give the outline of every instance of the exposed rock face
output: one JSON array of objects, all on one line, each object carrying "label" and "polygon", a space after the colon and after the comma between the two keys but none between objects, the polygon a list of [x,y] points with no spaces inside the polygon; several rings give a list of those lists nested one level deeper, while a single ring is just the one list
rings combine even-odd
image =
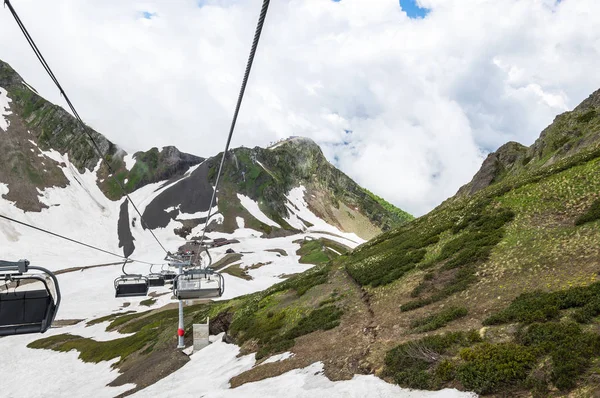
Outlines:
[{"label": "exposed rock face", "polygon": [[579,112],[586,111],[591,109],[600,108],[600,89],[590,95],[590,96],[574,109],[575,112]]},{"label": "exposed rock face", "polygon": [[[89,140],[83,130],[74,117],[62,108],[47,101],[39,95],[7,64],[0,60],[0,86],[7,90],[9,96],[13,102],[13,114],[22,120],[24,126],[32,133],[34,141],[44,150],[54,149],[62,154],[67,153],[71,162],[81,171],[86,169],[92,170],[98,163],[99,157],[88,142],[83,142]],[[103,154],[113,155],[119,150],[116,146],[99,133],[88,127],[89,132]]]},{"label": "exposed rock face", "polygon": [[585,100],[571,112],[566,112],[557,116],[551,125],[546,128],[532,146],[528,148],[514,142],[509,142],[487,157],[482,166],[471,182],[460,188],[458,196],[472,195],[481,190],[509,176],[551,165],[562,159],[584,151],[591,150],[600,144],[600,89]]},{"label": "exposed rock face", "polygon": [[200,212],[205,212],[208,210],[213,190],[212,185],[209,184],[207,175],[208,169],[205,165],[201,165],[187,178],[182,180],[165,190],[152,201],[145,209],[143,216],[147,223],[146,226],[152,229],[166,227],[172,219],[176,219],[181,212],[189,214]]},{"label": "exposed rock face", "polygon": [[504,174],[510,172],[514,167],[519,165],[525,159],[527,152],[527,147],[515,142],[509,142],[501,147],[495,152],[488,155],[479,171],[475,175],[470,183],[464,186],[458,191],[458,195],[472,195],[481,190],[487,187],[493,183]]},{"label": "exposed rock face", "polygon": [[0,87],[9,100],[9,108],[7,118],[9,126],[7,131],[0,130],[0,153],[5,161],[0,163],[0,181],[8,185],[9,191],[4,197],[16,203],[17,207],[26,211],[40,211],[48,206],[39,200],[40,191],[52,187],[66,187],[69,183],[60,164],[42,152],[54,150],[62,155],[67,155],[70,162],[81,172],[94,169],[99,166],[98,184],[107,197],[114,200],[120,199],[124,195],[117,183],[112,179],[106,162],[109,162],[127,192],[132,192],[147,184],[181,176],[192,166],[203,162],[203,158],[181,152],[173,146],[164,147],[160,152],[157,148],[135,154],[136,164],[132,170],[127,170],[123,158],[127,153],[88,126],[86,131],[91,135],[103,158],[102,162],[89,137],[74,117],[62,108],[45,100],[30,86],[6,63],[0,61]]}]

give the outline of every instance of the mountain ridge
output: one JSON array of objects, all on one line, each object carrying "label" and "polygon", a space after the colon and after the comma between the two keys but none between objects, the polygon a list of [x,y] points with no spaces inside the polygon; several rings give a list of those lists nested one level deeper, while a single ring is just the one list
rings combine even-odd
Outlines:
[{"label": "mountain ridge", "polygon": [[[66,188],[70,183],[64,172],[69,172],[78,181],[77,173],[90,172],[95,175],[96,185],[109,200],[125,202],[121,185],[128,195],[158,182],[171,186],[148,205],[144,219],[148,228],[164,228],[179,217],[179,226],[172,229],[176,234],[187,237],[191,231],[205,221],[202,217],[191,218],[186,215],[208,211],[208,200],[215,182],[216,168],[223,153],[207,159],[182,152],[171,146],[140,151],[130,154],[88,126],[85,127],[102,152],[102,158],[95,152],[89,139],[73,117],[64,109],[45,100],[6,63],[0,61],[0,85],[6,92],[8,106],[6,139],[0,143],[0,153],[8,154],[8,161],[0,165],[0,182],[7,184],[8,193],[2,195],[22,210],[28,212],[39,212],[49,208],[42,197],[47,189]],[[368,238],[410,220],[411,216],[366,191],[327,161],[318,145],[311,140],[297,137],[281,143],[278,148],[235,148],[227,153],[224,176],[217,200],[224,215],[223,225],[216,223],[210,228],[230,232],[237,228],[236,217],[241,216],[251,225],[269,236],[288,235],[305,228],[300,224],[291,227],[284,219],[291,215],[286,195],[295,187],[306,186],[309,206],[331,224],[347,231],[357,230],[359,234]],[[241,205],[235,194],[243,194],[259,202],[262,212],[278,220],[278,227],[270,226],[254,219]],[[135,239],[127,231],[127,222],[119,221],[119,243],[129,255]],[[122,209],[123,215],[135,217],[135,209]]]}]

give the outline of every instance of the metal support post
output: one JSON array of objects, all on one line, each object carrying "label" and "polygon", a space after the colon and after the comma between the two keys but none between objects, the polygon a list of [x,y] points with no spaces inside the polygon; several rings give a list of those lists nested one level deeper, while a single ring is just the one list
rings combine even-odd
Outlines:
[{"label": "metal support post", "polygon": [[[181,349],[185,348],[184,339],[184,322],[183,301],[179,299],[179,315],[178,338],[178,344],[177,349]],[[183,264],[180,260],[179,265],[179,275],[183,274]]]}]

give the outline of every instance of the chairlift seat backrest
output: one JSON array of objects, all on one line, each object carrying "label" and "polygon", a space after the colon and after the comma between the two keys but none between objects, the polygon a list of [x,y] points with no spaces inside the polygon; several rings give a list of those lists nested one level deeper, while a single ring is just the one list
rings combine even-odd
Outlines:
[{"label": "chairlift seat backrest", "polygon": [[176,273],[165,273],[167,274],[163,274],[165,281],[171,281],[175,279],[177,275]]},{"label": "chairlift seat backrest", "polygon": [[165,285],[165,279],[163,275],[159,274],[151,274],[148,276],[149,286],[152,287],[160,287]]},{"label": "chairlift seat backrest", "polygon": [[202,270],[190,270],[185,274],[178,277],[175,281],[173,289],[177,299],[192,299],[215,298],[222,296],[224,289],[224,280],[221,274],[215,273],[207,273]]},{"label": "chairlift seat backrest", "polygon": [[125,275],[115,280],[115,297],[131,297],[146,296],[149,290],[149,286],[148,279],[144,277],[138,276]]},{"label": "chairlift seat backrest", "polygon": [[48,291],[44,289],[39,290],[17,291],[8,290],[0,293],[0,336],[20,334],[45,332],[50,327],[55,309],[54,300]]}]

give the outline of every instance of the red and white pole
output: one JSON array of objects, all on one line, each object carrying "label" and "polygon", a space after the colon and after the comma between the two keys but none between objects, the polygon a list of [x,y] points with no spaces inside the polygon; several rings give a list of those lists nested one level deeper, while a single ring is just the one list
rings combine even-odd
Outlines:
[{"label": "red and white pole", "polygon": [[[183,301],[179,299],[179,321],[178,330],[177,335],[178,333],[178,344],[177,349],[181,349],[185,348],[184,337],[185,332],[184,331],[184,322]],[[179,274],[180,276],[183,272],[182,266],[182,262],[180,260],[179,265]]]}]

